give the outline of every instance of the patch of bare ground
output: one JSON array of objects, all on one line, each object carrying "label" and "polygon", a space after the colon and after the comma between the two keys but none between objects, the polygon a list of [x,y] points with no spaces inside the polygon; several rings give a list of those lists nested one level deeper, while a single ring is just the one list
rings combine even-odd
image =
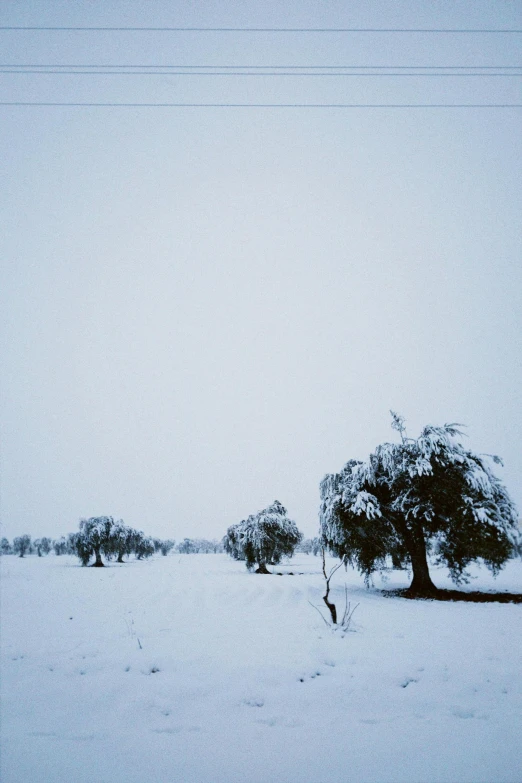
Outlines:
[{"label": "patch of bare ground", "polygon": [[389,597],[400,597],[410,599],[469,602],[488,603],[494,602],[503,603],[511,603],[522,604],[522,593],[496,592],[470,591],[469,592],[449,589],[438,589],[428,594],[413,593],[408,589],[399,589],[395,590],[386,590],[382,591],[383,595]]}]

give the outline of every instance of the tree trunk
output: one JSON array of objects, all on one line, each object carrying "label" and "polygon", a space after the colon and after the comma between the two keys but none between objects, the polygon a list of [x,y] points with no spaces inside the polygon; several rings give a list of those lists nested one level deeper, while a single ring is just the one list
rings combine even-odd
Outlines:
[{"label": "tree trunk", "polygon": [[92,567],[104,567],[104,564],[101,558],[100,549],[95,549],[95,554],[96,558],[94,563]]},{"label": "tree trunk", "polygon": [[438,589],[432,581],[429,571],[426,550],[426,544],[422,527],[420,522],[413,530],[409,531],[408,541],[407,541],[413,573],[413,579],[408,591],[412,595],[424,596],[428,597],[437,593]]},{"label": "tree trunk", "polygon": [[262,574],[269,574],[272,572],[269,572],[267,568],[265,563],[260,563],[258,568],[256,569],[255,573]]},{"label": "tree trunk", "polygon": [[328,585],[326,594],[323,596],[323,600],[327,607],[328,607],[333,625],[337,625],[337,616],[336,605],[329,601],[329,587]]},{"label": "tree trunk", "polygon": [[327,576],[326,569],[325,550],[323,546],[322,551],[322,566],[323,574],[325,579],[326,591],[325,595],[323,596],[323,600],[329,611],[333,625],[337,625],[337,614],[336,605],[329,601],[330,589],[330,581],[335,572],[340,566],[340,564],[332,569],[329,576]]},{"label": "tree trunk", "polygon": [[117,562],[119,563],[123,563],[123,552],[119,552],[118,555]]}]

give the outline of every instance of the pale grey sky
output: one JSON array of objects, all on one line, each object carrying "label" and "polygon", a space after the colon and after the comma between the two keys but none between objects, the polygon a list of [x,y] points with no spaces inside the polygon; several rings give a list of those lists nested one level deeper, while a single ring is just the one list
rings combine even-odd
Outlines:
[{"label": "pale grey sky", "polygon": [[[520,507],[522,501],[521,406],[521,109],[293,109],[0,107],[3,155],[2,179],[2,534],[58,535],[75,529],[80,517],[108,513],[157,536],[222,536],[227,527],[278,498],[307,535],[316,534],[320,478],[392,437],[388,408],[402,412],[413,435],[425,424],[458,421],[468,425],[469,447],[504,457],[502,476]],[[0,32],[3,64],[353,65],[436,66],[521,65],[521,35],[26,32],[5,30]],[[521,77],[217,77],[0,74],[0,101],[310,103],[521,103]],[[522,28],[521,2],[367,2],[296,3],[46,2],[3,2],[0,12],[1,26],[404,27]]]}]

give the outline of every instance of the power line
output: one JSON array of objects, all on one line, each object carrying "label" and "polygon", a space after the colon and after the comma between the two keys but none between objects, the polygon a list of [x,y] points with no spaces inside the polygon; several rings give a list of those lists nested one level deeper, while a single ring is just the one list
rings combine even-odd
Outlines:
[{"label": "power line", "polygon": [[376,104],[342,104],[326,103],[320,104],[274,103],[144,103],[85,102],[0,102],[0,106],[11,107],[85,107],[138,108],[293,108],[304,109],[308,108],[315,109],[329,108],[350,109],[386,109],[405,108],[409,109],[424,108],[438,109],[447,108],[522,108],[522,103],[518,104]]},{"label": "power line", "polygon": [[522,69],[522,65],[486,65],[482,66],[466,65],[436,65],[432,66],[418,65],[299,65],[215,65],[203,64],[197,65],[175,64],[109,64],[105,63],[97,64],[47,64],[22,64],[18,63],[8,64],[0,64],[0,68],[119,68],[123,69],[130,68],[148,68],[211,69],[293,69],[342,69],[409,70],[413,69],[424,70],[495,70]]},{"label": "power line", "polygon": [[136,75],[153,76],[183,76],[187,77],[202,76],[221,76],[228,77],[235,76],[258,77],[295,77],[299,78],[312,77],[412,77],[480,77],[484,78],[495,77],[522,77],[522,72],[513,72],[507,73],[494,71],[485,73],[475,72],[422,72],[418,71],[402,72],[387,71],[370,73],[366,72],[341,72],[331,71],[327,72],[261,71],[229,71],[199,71],[149,70],[82,70],[62,69],[58,70],[44,69],[6,69],[0,67],[0,74],[83,75],[95,76],[100,75],[123,75],[132,76]]},{"label": "power line", "polygon": [[113,32],[209,32],[226,33],[230,32],[263,33],[393,33],[452,34],[518,34],[522,33],[521,29],[492,28],[488,29],[462,28],[293,28],[289,27],[285,28],[217,27],[147,27],[61,26],[0,26],[0,31],[48,31]]}]

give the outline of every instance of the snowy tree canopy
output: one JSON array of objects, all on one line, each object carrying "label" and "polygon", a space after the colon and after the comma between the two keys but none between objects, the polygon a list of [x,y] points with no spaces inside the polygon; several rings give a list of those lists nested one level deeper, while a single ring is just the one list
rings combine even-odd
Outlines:
[{"label": "snowy tree canopy", "polygon": [[[89,550],[95,554],[95,566],[104,566],[103,561],[101,559],[101,550],[107,551],[111,551],[111,535],[114,525],[114,521],[112,517],[104,516],[80,520],[80,532],[79,536],[76,540],[76,545],[81,548],[83,552]],[[83,556],[79,554],[80,558],[84,562],[85,553]]]},{"label": "snowy tree canopy", "polygon": [[24,535],[14,538],[13,543],[13,549],[14,553],[18,555],[22,558],[30,551],[31,545],[31,538],[28,534],[24,534]]},{"label": "snowy tree canopy", "polygon": [[287,517],[287,511],[277,499],[273,504],[244,520],[240,523],[229,528],[224,539],[224,548],[232,557],[246,561],[247,568],[252,569],[257,563],[259,572],[267,573],[266,564],[278,564],[284,556],[291,556],[299,543],[303,538],[295,523]]},{"label": "snowy tree canopy", "polygon": [[426,555],[433,552],[449,569],[452,578],[457,582],[465,578],[465,567],[480,557],[495,574],[510,556],[516,543],[518,516],[506,489],[492,471],[491,462],[499,462],[498,458],[476,454],[464,448],[460,441],[461,432],[456,424],[425,427],[417,439],[405,437],[404,419],[393,413],[392,427],[400,433],[402,443],[386,443],[377,447],[366,462],[350,460],[340,473],[325,476],[320,486],[321,499],[320,518],[323,543],[335,554],[355,565],[367,576],[385,565],[390,555],[395,564],[411,567],[413,571],[412,591],[429,592],[435,589],[429,575]]}]

